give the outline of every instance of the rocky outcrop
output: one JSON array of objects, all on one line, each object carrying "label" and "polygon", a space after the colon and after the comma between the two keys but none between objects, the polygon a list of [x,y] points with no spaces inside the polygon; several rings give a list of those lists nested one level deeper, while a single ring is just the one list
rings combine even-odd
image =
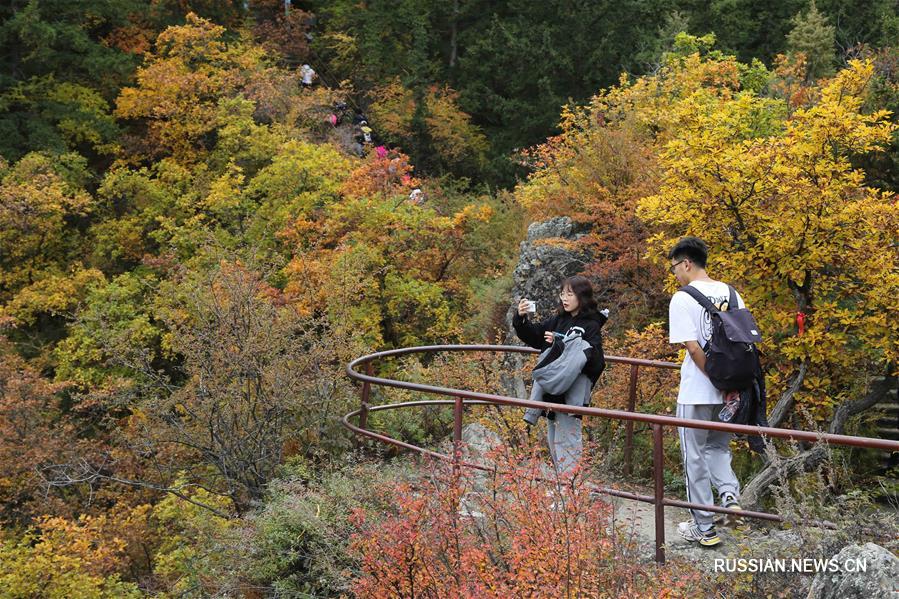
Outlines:
[{"label": "rocky outcrop", "polygon": [[[807,599],[872,599],[876,597],[891,597],[899,595],[899,559],[885,548],[870,542],[862,546],[858,545],[847,546],[834,556],[832,560],[838,566],[839,572],[819,572],[813,581]],[[864,565],[864,571],[855,571],[861,569],[855,566]]]},{"label": "rocky outcrop", "polygon": [[[591,258],[586,252],[569,249],[564,242],[575,241],[588,232],[588,226],[576,224],[569,217],[557,217],[547,221],[533,223],[529,226],[526,240],[521,242],[519,262],[514,271],[510,306],[506,315],[507,334],[504,343],[511,345],[521,345],[512,328],[512,320],[519,298],[526,297],[537,302],[537,319],[547,316],[556,308],[559,284],[562,279],[582,272]],[[503,394],[527,399],[526,385],[522,377],[516,375],[527,357],[508,353],[503,359],[503,372],[508,373],[502,377]],[[553,240],[562,242],[554,244]]]}]

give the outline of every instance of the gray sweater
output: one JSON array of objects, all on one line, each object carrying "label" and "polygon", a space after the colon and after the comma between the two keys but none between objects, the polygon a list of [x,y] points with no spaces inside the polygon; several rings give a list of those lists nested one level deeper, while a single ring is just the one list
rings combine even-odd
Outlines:
[{"label": "gray sweater", "polygon": [[533,380],[547,393],[554,395],[564,394],[571,386],[581,373],[587,361],[587,354],[584,350],[590,350],[591,346],[582,336],[582,330],[578,327],[574,327],[563,337],[559,334],[555,335],[553,345],[540,354],[537,366],[532,373]]}]

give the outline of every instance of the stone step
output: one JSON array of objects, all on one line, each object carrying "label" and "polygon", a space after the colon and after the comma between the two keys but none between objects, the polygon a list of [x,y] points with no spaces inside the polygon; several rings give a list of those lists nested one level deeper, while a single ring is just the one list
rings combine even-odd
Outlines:
[{"label": "stone step", "polygon": [[887,439],[894,439],[899,440],[899,428],[891,427],[878,427],[876,431],[880,438]]}]

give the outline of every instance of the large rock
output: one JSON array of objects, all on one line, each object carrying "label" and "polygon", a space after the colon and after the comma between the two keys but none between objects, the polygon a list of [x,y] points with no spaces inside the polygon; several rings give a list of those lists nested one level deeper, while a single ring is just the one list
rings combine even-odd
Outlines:
[{"label": "large rock", "polygon": [[[554,311],[558,303],[558,291],[561,280],[583,271],[590,258],[588,253],[571,249],[564,244],[552,244],[553,240],[567,242],[576,241],[590,231],[588,226],[577,224],[567,217],[557,217],[547,221],[533,223],[529,226],[526,240],[521,242],[519,262],[513,273],[512,295],[506,317],[507,333],[505,344],[521,345],[512,328],[512,319],[517,307],[517,300],[525,296],[536,301],[538,308],[537,318],[544,318]],[[502,378],[503,393],[515,397],[528,398],[525,383],[521,376],[516,375],[527,358],[517,354],[506,354],[503,361],[504,374]]]},{"label": "large rock", "polygon": [[[499,434],[494,431],[488,429],[480,423],[470,423],[463,426],[462,431],[462,439],[463,447],[461,459],[465,462],[492,469],[495,464],[489,455],[503,443]],[[473,486],[480,491],[484,486],[488,473],[478,469],[469,469],[466,473],[472,476]],[[452,435],[441,443],[437,450],[448,455],[452,455],[453,449]]]},{"label": "large rock", "polygon": [[[851,545],[844,548],[833,558],[840,568],[839,572],[819,572],[813,581],[808,595],[808,599],[870,599],[899,596],[899,559],[885,548],[870,542],[863,546]],[[865,572],[850,572],[852,568],[844,567],[846,563],[866,565]]]}]

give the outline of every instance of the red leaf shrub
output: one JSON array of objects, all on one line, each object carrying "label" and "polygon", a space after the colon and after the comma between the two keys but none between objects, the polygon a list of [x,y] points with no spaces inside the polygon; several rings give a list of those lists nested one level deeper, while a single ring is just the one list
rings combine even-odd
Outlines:
[{"label": "red leaf shrub", "polygon": [[677,597],[696,594],[699,574],[679,567],[677,571],[635,559],[622,536],[610,530],[610,505],[590,495],[590,485],[579,475],[558,482],[539,478],[540,462],[533,455],[521,456],[504,449],[493,456],[498,468],[478,484],[470,471],[456,477],[445,464],[435,465],[421,483],[400,485],[388,491],[395,509],[388,514],[356,512],[354,519],[358,531],[352,538],[351,549],[360,559],[362,573],[352,589],[358,597],[473,597],[484,598],[583,596],[595,597]]}]

